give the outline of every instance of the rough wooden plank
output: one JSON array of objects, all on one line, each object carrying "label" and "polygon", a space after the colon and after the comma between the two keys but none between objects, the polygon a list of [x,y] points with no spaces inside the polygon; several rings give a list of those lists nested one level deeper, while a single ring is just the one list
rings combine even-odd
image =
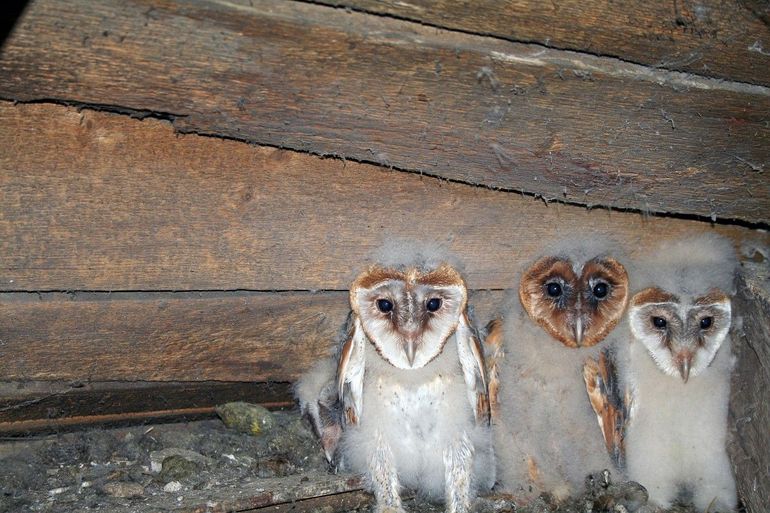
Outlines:
[{"label": "rough wooden plank", "polygon": [[607,59],[440,30],[406,22],[313,5],[265,0],[230,2],[212,0],[148,2],[38,0],[31,5],[0,56],[0,97],[26,101],[49,99],[107,105],[142,115],[161,112],[181,131],[214,134],[321,154],[330,154],[496,188],[526,192],[559,201],[627,208],[647,212],[671,212],[768,224],[770,186],[765,171],[770,160],[769,89],[687,76]]},{"label": "rough wooden plank", "polygon": [[81,428],[89,425],[111,423],[143,423],[161,418],[166,421],[170,418],[199,418],[215,416],[214,407],[225,402],[244,401],[261,404],[267,407],[286,407],[294,404],[289,383],[231,383],[209,382],[175,383],[140,382],[117,383],[27,382],[6,383],[0,382],[0,433],[22,433]]},{"label": "rough wooden plank", "polygon": [[[210,380],[256,382],[271,381],[286,382],[294,380],[322,356],[330,353],[348,312],[347,292],[318,293],[234,294],[221,297],[179,298],[153,294],[144,299],[129,298],[31,301],[0,300],[0,380],[128,381],[206,381]],[[473,305],[481,320],[489,320],[502,296],[502,292],[477,292],[472,295]]]},{"label": "rough wooden plank", "polygon": [[[0,291],[81,290],[345,290],[382,242],[398,238],[438,242],[464,262],[466,278],[471,289],[499,289],[509,287],[520,271],[554,235],[586,232],[588,228],[612,234],[632,252],[662,237],[714,230],[739,240],[746,237],[768,242],[767,232],[690,221],[644,217],[639,215],[545,203],[531,198],[358,164],[193,135],[177,136],[169,123],[47,105],[14,105],[0,102],[0,254]],[[295,319],[303,319],[305,304],[296,303]],[[222,316],[233,314],[224,307]],[[676,187],[691,193],[689,186]]]},{"label": "rough wooden plank", "polygon": [[[365,506],[372,501],[371,495],[364,492],[362,480],[350,474],[335,474],[315,470],[276,478],[227,479],[217,482],[215,486],[206,486],[201,489],[186,487],[183,492],[172,494],[166,493],[149,494],[139,499],[127,500],[109,505],[109,513],[226,513],[306,511],[342,512]],[[46,491],[34,491],[30,494],[37,503],[46,504],[46,498],[52,496]],[[54,508],[61,502],[53,504]]]},{"label": "rough wooden plank", "polygon": [[189,299],[167,298],[24,302],[0,301],[0,341],[0,378],[4,380],[153,381],[292,381],[331,347],[347,313],[347,295],[343,293],[306,294],[288,293]]},{"label": "rough wooden plank", "polygon": [[762,264],[745,264],[745,271],[739,286],[738,309],[743,321],[743,334],[738,343],[738,363],[733,377],[730,410],[731,439],[728,447],[736,474],[739,494],[750,513],[765,512],[770,501],[770,406],[767,393],[770,388],[770,270],[766,261]]},{"label": "rough wooden plank", "polygon": [[658,0],[650,1],[623,0],[610,2],[596,0],[547,2],[536,0],[477,0],[473,2],[445,0],[320,0],[321,3],[403,18],[442,27],[499,37],[520,42],[536,42],[546,46],[612,56],[656,67],[770,86],[770,5],[762,1],[677,0],[671,1]]},{"label": "rough wooden plank", "polygon": [[222,513],[235,511],[239,512],[273,510],[270,506],[280,506],[297,501],[299,511],[313,511],[314,502],[302,504],[305,500],[317,500],[320,507],[326,501],[330,507],[337,504],[332,497],[342,494],[353,493],[348,497],[337,497],[346,503],[348,500],[365,505],[369,499],[366,494],[362,493],[363,485],[360,479],[349,474],[336,475],[316,472],[268,479],[254,480],[254,482],[240,482],[233,485],[228,484],[217,489],[192,491],[186,493],[174,511],[181,513]]},{"label": "rough wooden plank", "polygon": [[[329,506],[331,511],[341,511],[335,507],[339,504],[356,503],[360,506],[364,506],[371,501],[370,496],[362,491],[363,485],[359,479],[348,474],[337,475],[316,473],[273,478],[271,484],[265,484],[264,479],[252,483],[240,482],[235,485],[227,485],[214,490],[189,491],[173,511],[180,513],[213,513],[261,511],[275,511],[272,507],[279,506],[278,511],[285,511],[282,506],[296,501],[298,511],[315,511],[312,506]],[[148,507],[147,512],[154,511]]]}]

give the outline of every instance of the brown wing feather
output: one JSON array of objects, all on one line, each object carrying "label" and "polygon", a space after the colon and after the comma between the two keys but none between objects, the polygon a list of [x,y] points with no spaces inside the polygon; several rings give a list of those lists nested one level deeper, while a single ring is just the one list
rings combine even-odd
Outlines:
[{"label": "brown wing feather", "polygon": [[340,351],[337,372],[337,393],[343,408],[343,418],[347,424],[357,425],[360,415],[364,365],[362,341],[363,333],[358,319],[353,317],[347,338]]},{"label": "brown wing feather", "polygon": [[625,450],[624,443],[625,432],[628,419],[628,399],[627,394],[622,394],[619,387],[615,365],[606,350],[600,354],[598,361],[589,358],[585,363],[583,371],[586,388],[591,405],[597,416],[597,420],[602,432],[607,450],[616,465],[620,468],[624,467]]},{"label": "brown wing feather", "polygon": [[481,383],[481,389],[477,392],[476,415],[476,419],[480,420],[484,423],[488,425],[491,419],[491,414],[490,401],[488,392],[487,379],[484,359],[484,355],[481,343],[477,337],[473,335],[472,340],[472,348],[473,354],[478,366]]},{"label": "brown wing feather", "polygon": [[470,322],[466,312],[462,311],[456,333],[459,357],[471,404],[474,409],[475,419],[479,425],[489,425],[490,421],[489,399],[488,394],[486,372],[482,347]]},{"label": "brown wing feather", "polygon": [[502,321],[499,319],[493,319],[487,326],[485,330],[486,334],[484,338],[483,346],[486,362],[487,377],[490,415],[494,424],[499,417],[499,367],[504,356],[502,329]]}]

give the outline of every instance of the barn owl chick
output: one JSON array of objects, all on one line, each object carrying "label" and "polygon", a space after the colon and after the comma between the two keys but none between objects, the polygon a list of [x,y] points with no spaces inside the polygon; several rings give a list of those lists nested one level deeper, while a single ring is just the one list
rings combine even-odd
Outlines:
[{"label": "barn owl chick", "polygon": [[[433,498],[445,500],[447,512],[468,512],[474,490],[480,487],[490,488],[494,482],[494,462],[489,424],[489,406],[482,350],[468,319],[466,287],[459,273],[447,264],[429,267],[372,267],[358,277],[350,288],[351,315],[348,333],[338,355],[335,392],[340,405],[342,430],[338,447],[347,468],[364,476],[375,497],[377,511],[402,511],[400,488],[406,486]],[[310,377],[306,388],[322,395],[327,388],[322,379]],[[323,376],[325,371],[318,366],[315,376]]]},{"label": "barn owl chick", "polygon": [[690,497],[699,511],[733,511],[737,500],[734,480],[725,447],[730,375],[733,362],[730,340],[731,304],[737,260],[730,242],[714,235],[664,243],[639,266],[639,291],[630,299],[628,317],[631,341],[618,346],[621,380],[630,391],[631,411],[626,430],[626,460],[628,477],[648,488],[651,502],[667,508],[679,496]]},{"label": "barn owl chick", "polygon": [[518,297],[509,297],[501,322],[492,325],[485,344],[490,353],[490,382],[496,455],[498,462],[498,480],[504,489],[524,499],[545,491],[561,499],[581,488],[588,473],[611,467],[587,394],[583,378],[583,365],[587,358],[597,356],[606,344],[602,343],[621,318],[627,302],[628,284],[625,267],[608,254],[609,243],[591,241],[583,243],[566,242],[562,247],[539,259],[524,272],[519,285]]}]

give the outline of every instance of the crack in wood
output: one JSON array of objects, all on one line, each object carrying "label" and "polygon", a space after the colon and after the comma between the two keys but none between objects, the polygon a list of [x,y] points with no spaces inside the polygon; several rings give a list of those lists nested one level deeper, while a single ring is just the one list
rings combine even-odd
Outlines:
[{"label": "crack in wood", "polygon": [[[715,78],[701,73],[676,71],[676,67],[694,63],[702,57],[702,50],[694,50],[688,53],[686,58],[663,60],[653,64],[620,56],[615,54],[591,51],[589,47],[578,49],[567,46],[544,43],[535,39],[507,37],[489,31],[470,30],[424,20],[419,18],[372,10],[342,2],[311,0],[294,0],[297,2],[389,19],[411,23],[424,27],[470,36],[487,38],[498,41],[528,45],[541,48],[542,52],[536,52],[531,59],[518,57],[511,61],[511,56],[497,55],[500,59],[521,63],[526,62],[531,64],[537,62],[537,58],[548,50],[555,50],[575,55],[609,60],[614,63],[620,63],[642,68],[651,72],[660,71],[677,74],[671,77],[673,83],[685,83],[691,87],[710,89],[726,87],[731,90],[756,94],[770,95],[770,88],[749,82]],[[753,47],[749,47],[747,51],[754,51],[766,56],[770,54],[764,52],[761,44],[758,40]],[[573,59],[572,64],[583,65],[578,59]],[[607,70],[597,70],[607,74]],[[677,13],[677,21],[681,18]],[[706,82],[698,82],[699,79]]]},{"label": "crack in wood", "polygon": [[[117,105],[82,102],[53,98],[26,100],[20,100],[0,96],[0,102],[4,101],[15,104],[50,104],[97,112],[104,112],[129,117],[133,119],[155,119],[169,121],[177,133],[221,140],[227,140],[247,144],[292,151],[297,153],[329,159],[381,166],[393,171],[437,179],[449,183],[453,183],[483,189],[519,195],[543,200],[546,204],[553,203],[584,208],[630,213],[636,213],[646,216],[687,220],[705,221],[717,225],[732,225],[755,229],[770,229],[770,222],[718,217],[711,215],[685,214],[673,212],[618,206],[611,204],[569,200],[556,196],[551,196],[525,189],[494,186],[482,183],[448,177],[419,170],[410,169],[391,164],[385,165],[378,160],[364,159],[301,148],[296,145],[276,145],[243,137],[237,137],[177,126],[176,121],[190,115],[134,108]],[[493,145],[492,148],[501,166],[512,164],[513,160],[499,145]],[[238,290],[258,292],[263,290],[247,289],[222,289],[221,291],[233,292]],[[134,292],[159,292],[167,289],[156,290],[134,290]],[[62,290],[26,291],[29,292],[69,292]],[[667,113],[663,118],[674,126]],[[748,165],[752,164],[736,157]]]}]

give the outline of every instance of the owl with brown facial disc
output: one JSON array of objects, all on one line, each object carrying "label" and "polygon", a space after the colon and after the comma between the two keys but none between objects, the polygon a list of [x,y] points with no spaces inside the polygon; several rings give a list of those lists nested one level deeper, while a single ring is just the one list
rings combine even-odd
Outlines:
[{"label": "owl with brown facial disc", "polygon": [[[350,289],[351,314],[347,334],[336,357],[336,390],[342,428],[337,449],[346,468],[364,476],[376,500],[375,511],[403,512],[400,494],[403,486],[432,498],[443,499],[449,512],[468,512],[475,489],[493,486],[495,467],[492,451],[487,388],[482,349],[468,318],[466,286],[460,274],[447,263],[429,266],[372,266],[355,280]],[[299,399],[306,405],[313,402],[313,392],[321,402],[326,402],[323,363],[307,375],[307,386]],[[322,430],[332,425],[319,416],[317,422]]]},{"label": "owl with brown facial disc", "polygon": [[609,242],[597,242],[598,237],[590,236],[575,242],[567,241],[537,260],[522,273],[517,294],[510,292],[501,320],[490,324],[485,344],[488,354],[496,456],[498,463],[498,481],[502,488],[524,501],[545,491],[561,500],[582,488],[587,474],[612,467],[586,391],[583,375],[583,365],[587,358],[596,358],[606,345],[606,340],[623,315],[628,297],[628,279],[624,266],[612,256],[618,252]]},{"label": "owl with brown facial disc", "polygon": [[646,487],[652,503],[666,508],[679,499],[690,500],[699,511],[734,511],[737,500],[735,484],[726,450],[727,420],[731,368],[733,364],[730,333],[735,276],[738,264],[733,247],[728,240],[710,234],[696,238],[665,242],[640,261],[634,273],[637,291],[629,302],[627,338],[617,348],[621,384],[629,391],[630,413],[626,428],[625,449],[628,477]]}]

